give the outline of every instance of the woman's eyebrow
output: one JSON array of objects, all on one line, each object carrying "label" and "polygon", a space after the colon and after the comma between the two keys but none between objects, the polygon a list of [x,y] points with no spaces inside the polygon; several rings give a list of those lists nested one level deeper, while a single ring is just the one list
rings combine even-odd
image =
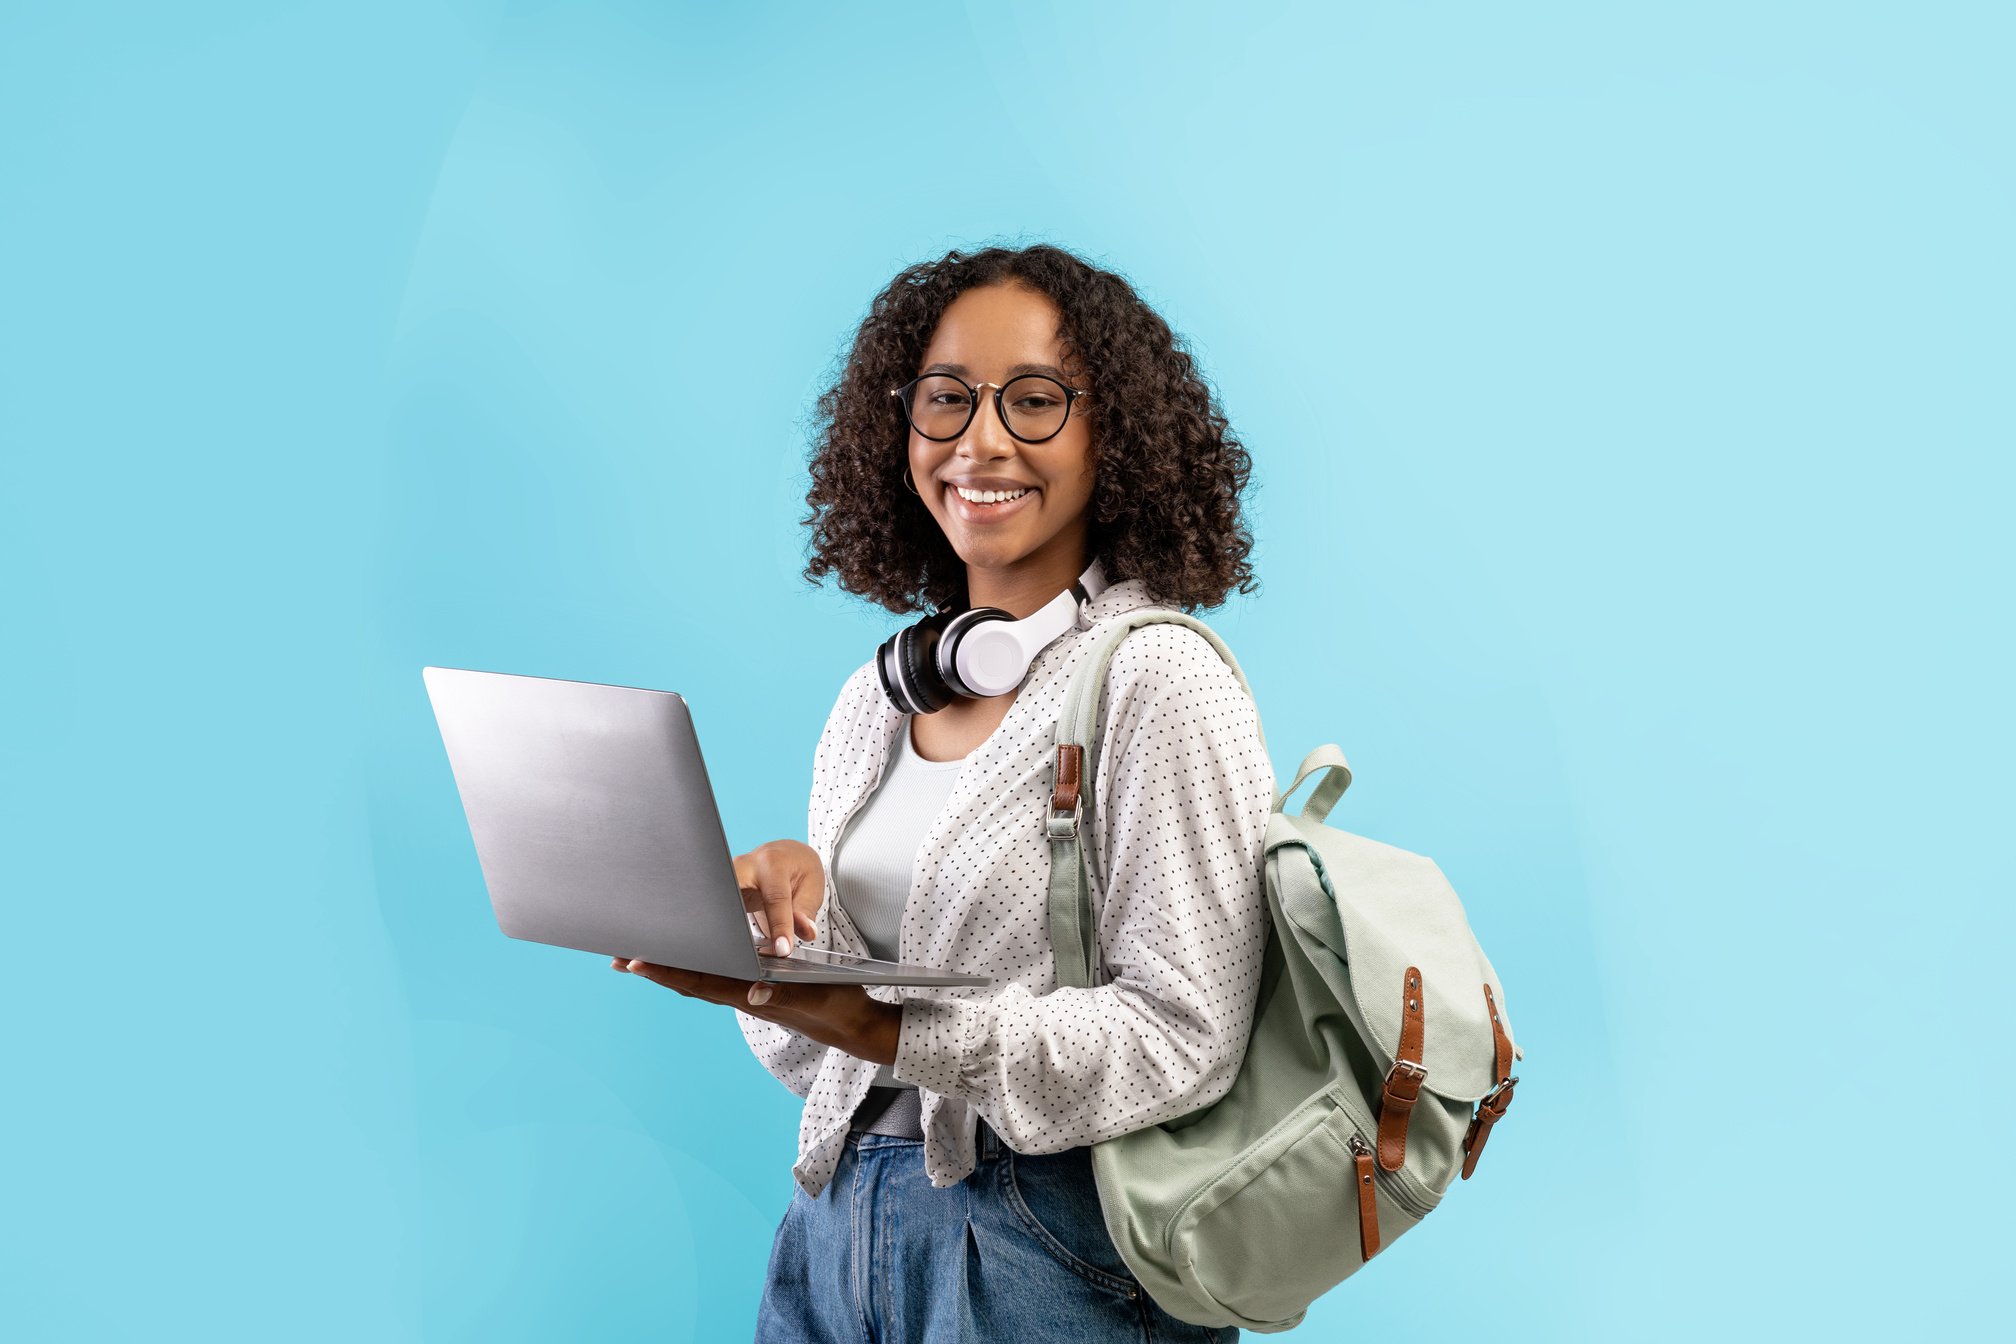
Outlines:
[{"label": "woman's eyebrow", "polygon": [[[1065,382],[1065,374],[1054,365],[1042,363],[1019,363],[1011,366],[1008,371],[1010,377],[1028,373],[1046,374]],[[952,373],[964,378],[972,378],[971,370],[963,364],[941,361],[933,364],[921,371],[919,376],[936,372]]]}]

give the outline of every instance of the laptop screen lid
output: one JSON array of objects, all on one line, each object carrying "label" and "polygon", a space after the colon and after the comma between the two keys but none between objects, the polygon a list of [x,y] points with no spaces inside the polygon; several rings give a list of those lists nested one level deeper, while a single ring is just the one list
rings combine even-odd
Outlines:
[{"label": "laptop screen lid", "polygon": [[513,938],[754,980],[760,975],[755,935],[739,893],[732,858],[687,705],[675,692],[428,665],[423,674],[500,929]]}]

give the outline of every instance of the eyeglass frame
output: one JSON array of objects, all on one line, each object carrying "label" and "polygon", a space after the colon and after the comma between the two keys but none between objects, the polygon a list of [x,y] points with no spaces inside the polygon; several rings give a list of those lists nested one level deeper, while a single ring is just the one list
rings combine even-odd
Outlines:
[{"label": "eyeglass frame", "polygon": [[1008,385],[1029,378],[1040,378],[1062,388],[1066,394],[1064,413],[1056,429],[1040,438],[1028,438],[1015,431],[1006,413],[1004,401],[1005,385],[985,381],[970,385],[955,374],[939,371],[920,375],[900,387],[889,390],[889,396],[901,398],[925,378],[951,378],[970,393],[968,417],[957,432],[942,438],[926,434],[915,425],[906,402],[899,402],[909,428],[931,442],[952,442],[963,436],[971,426],[980,403],[979,388],[994,387],[997,416],[1008,433],[1019,441],[1032,444],[1045,442],[1057,436],[1067,426],[1075,400],[1090,394],[1090,389],[1075,388],[1048,374],[1024,373],[1011,378]]}]

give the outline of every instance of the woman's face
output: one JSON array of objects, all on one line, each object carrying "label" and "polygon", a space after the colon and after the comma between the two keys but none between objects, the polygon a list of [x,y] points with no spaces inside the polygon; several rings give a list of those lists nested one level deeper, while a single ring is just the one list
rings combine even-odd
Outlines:
[{"label": "woman's face", "polygon": [[[1090,562],[1086,550],[1089,502],[1093,488],[1092,439],[1081,405],[1074,403],[1061,430],[1041,443],[1027,443],[1009,434],[996,408],[993,388],[1024,372],[1046,373],[1071,387],[1088,388],[1083,369],[1065,364],[1059,339],[1060,312],[1048,297],[1021,285],[1006,283],[968,289],[945,310],[916,373],[952,372],[970,384],[982,383],[979,405],[963,434],[953,441],[933,441],[911,429],[908,438],[908,462],[919,496],[969,570],[969,585],[995,590],[1027,580],[1062,589]],[[987,490],[1028,489],[1024,497],[1007,503],[973,504],[961,498],[953,485],[970,481]],[[1019,398],[1028,384],[1010,391]]]}]

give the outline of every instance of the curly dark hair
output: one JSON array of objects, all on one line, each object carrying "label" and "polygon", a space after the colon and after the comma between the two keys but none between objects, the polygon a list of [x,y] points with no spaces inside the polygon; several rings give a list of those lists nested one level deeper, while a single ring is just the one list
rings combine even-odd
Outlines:
[{"label": "curly dark hair", "polygon": [[837,380],[818,397],[807,517],[812,535],[804,578],[815,584],[835,572],[841,587],[900,614],[965,605],[966,567],[931,514],[904,483],[909,429],[902,407],[886,391],[913,378],[944,311],[964,290],[993,283],[1018,283],[1047,295],[1060,309],[1066,358],[1084,367],[1101,394],[1079,403],[1090,416],[1095,484],[1089,507],[1087,546],[1112,583],[1139,577],[1154,601],[1190,612],[1221,606],[1232,590],[1251,592],[1256,584],[1247,558],[1254,542],[1240,511],[1252,464],[1176,334],[1125,279],[1052,244],[948,253],[904,269],[875,297]]}]

